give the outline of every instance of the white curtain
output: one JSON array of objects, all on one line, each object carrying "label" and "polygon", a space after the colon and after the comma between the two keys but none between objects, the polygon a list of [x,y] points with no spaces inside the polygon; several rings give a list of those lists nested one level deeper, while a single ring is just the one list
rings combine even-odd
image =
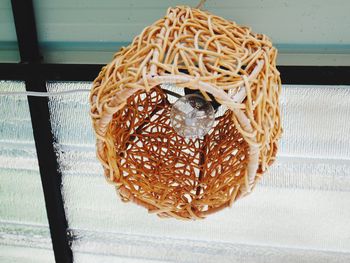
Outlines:
[{"label": "white curtain", "polygon": [[[95,156],[95,141],[89,116],[88,94],[75,94],[49,99],[53,131],[58,143],[56,147],[63,176],[63,191],[67,216],[70,226],[77,237],[73,244],[75,262],[164,262],[168,261],[183,262],[285,262],[350,262],[350,86],[283,86],[282,105],[284,130],[277,161],[250,195],[234,204],[232,208],[213,215],[202,221],[184,222],[171,219],[162,219],[133,204],[123,204],[117,197],[114,188],[104,180],[101,166]],[[47,223],[31,217],[20,220],[20,216],[9,216],[5,213],[21,214],[23,208],[11,210],[7,205],[1,202],[0,227],[0,254],[20,258],[14,247],[23,246],[29,254],[38,256],[36,249],[48,251],[49,247],[44,245],[48,238]],[[26,187],[20,185],[20,181],[30,177],[22,162],[35,163],[36,156],[30,156],[21,150],[19,155],[6,155],[11,149],[19,148],[11,134],[1,133],[1,150],[1,160],[9,160],[4,158],[13,158],[13,162],[1,161],[1,186],[7,185],[7,194],[13,189],[19,189],[11,194],[14,204],[20,204],[19,200],[35,198],[28,179]],[[90,88],[90,83],[67,82],[63,83],[52,82],[47,84],[50,91]],[[16,169],[20,171],[22,179],[14,180],[8,174]],[[1,112],[17,100],[0,104]],[[47,257],[36,262],[52,262],[52,254],[48,253]],[[15,233],[21,229],[27,229],[19,238]],[[4,189],[0,188],[1,201],[4,196]],[[22,120],[8,119],[12,123]]]}]

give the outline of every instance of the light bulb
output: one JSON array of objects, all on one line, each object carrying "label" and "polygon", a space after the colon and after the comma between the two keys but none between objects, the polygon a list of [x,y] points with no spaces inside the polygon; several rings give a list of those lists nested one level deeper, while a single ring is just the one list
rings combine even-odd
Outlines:
[{"label": "light bulb", "polygon": [[215,120],[215,113],[213,107],[210,102],[206,101],[205,98],[197,94],[189,94],[178,99],[173,105],[170,113],[171,123],[173,128],[180,136],[188,138],[200,138],[204,136],[209,132],[213,125]]}]

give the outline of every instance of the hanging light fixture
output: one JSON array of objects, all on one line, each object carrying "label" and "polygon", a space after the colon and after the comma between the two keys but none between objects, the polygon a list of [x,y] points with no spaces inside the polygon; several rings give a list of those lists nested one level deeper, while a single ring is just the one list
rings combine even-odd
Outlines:
[{"label": "hanging light fixture", "polygon": [[117,52],[111,62],[103,68],[94,82],[90,97],[92,121],[97,138],[97,155],[104,168],[106,180],[114,185],[123,201],[132,201],[163,217],[174,217],[180,219],[200,219],[212,213],[232,205],[235,200],[251,192],[260,177],[274,161],[281,132],[279,97],[281,89],[280,75],[276,67],[277,51],[265,35],[252,32],[249,28],[204,11],[186,6],[168,8],[167,15],[146,28],[126,47]]}]

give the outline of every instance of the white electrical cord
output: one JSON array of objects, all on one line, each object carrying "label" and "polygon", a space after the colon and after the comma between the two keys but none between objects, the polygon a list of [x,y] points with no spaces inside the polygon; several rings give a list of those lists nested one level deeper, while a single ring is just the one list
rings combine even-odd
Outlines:
[{"label": "white electrical cord", "polygon": [[92,90],[88,89],[77,89],[75,90],[62,91],[54,92],[37,92],[33,91],[17,92],[0,92],[0,96],[25,96],[44,97],[49,97],[66,95],[74,93],[83,92],[89,92]]},{"label": "white electrical cord", "polygon": [[[82,93],[92,91],[89,89],[78,89],[74,90],[63,91],[53,92],[37,92],[33,91],[15,92],[1,92],[0,90],[0,96],[25,96],[44,97],[50,97],[66,95],[76,93],[82,92]],[[163,88],[163,89],[166,93],[175,97],[178,98],[182,97],[182,96],[176,93]]]}]

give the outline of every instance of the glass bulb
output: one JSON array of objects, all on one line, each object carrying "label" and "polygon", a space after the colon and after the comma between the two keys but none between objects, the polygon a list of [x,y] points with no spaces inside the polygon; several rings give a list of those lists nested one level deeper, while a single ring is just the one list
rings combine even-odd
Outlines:
[{"label": "glass bulb", "polygon": [[173,105],[170,114],[171,124],[174,129],[180,136],[188,138],[198,138],[202,137],[207,134],[212,127],[214,123],[215,119],[215,113],[213,107],[210,102],[206,101],[205,98],[197,94],[189,94],[178,99]]}]

